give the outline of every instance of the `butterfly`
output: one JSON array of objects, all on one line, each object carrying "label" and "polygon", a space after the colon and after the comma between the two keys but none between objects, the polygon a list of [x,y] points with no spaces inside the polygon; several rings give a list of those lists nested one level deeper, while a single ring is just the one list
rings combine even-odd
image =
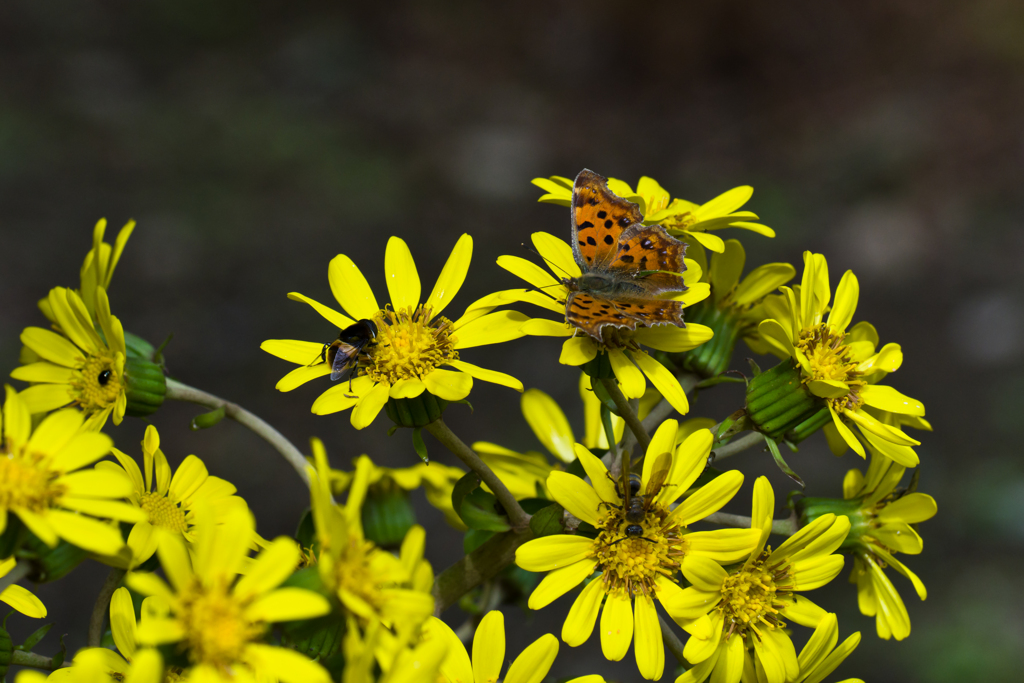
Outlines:
[{"label": "butterfly", "polygon": [[642,225],[643,217],[637,205],[611,193],[605,178],[585,168],[575,179],[571,205],[572,247],[575,260],[582,273],[579,277],[562,278],[561,283],[567,287],[566,320],[600,342],[605,327],[636,329],[640,327],[664,324],[683,326],[683,302],[662,298],[666,295],[686,291],[683,276],[686,244],[669,235],[661,225]]}]

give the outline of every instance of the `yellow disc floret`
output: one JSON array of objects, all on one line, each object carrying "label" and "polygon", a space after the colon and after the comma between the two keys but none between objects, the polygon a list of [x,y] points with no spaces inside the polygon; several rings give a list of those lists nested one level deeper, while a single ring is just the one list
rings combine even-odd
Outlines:
[{"label": "yellow disc floret", "polygon": [[85,362],[76,372],[71,382],[72,393],[76,401],[86,413],[100,411],[115,403],[118,396],[124,389],[124,381],[123,376],[117,373],[114,356],[108,353],[87,356]]},{"label": "yellow disc floret", "polygon": [[374,318],[378,333],[374,345],[366,350],[365,372],[376,382],[386,381],[393,384],[403,379],[422,379],[439,366],[459,358],[454,346],[456,340],[452,335],[452,322],[443,316],[431,320],[431,310],[421,305],[414,309],[410,307],[395,311],[385,307]]},{"label": "yellow disc floret", "polygon": [[0,450],[0,510],[21,509],[37,513],[51,507],[64,495],[64,486],[54,483],[60,473],[50,470],[44,457],[25,454],[9,453],[5,450]]},{"label": "yellow disc floret", "polygon": [[260,638],[265,630],[265,623],[251,621],[244,616],[247,605],[229,593],[229,587],[221,582],[206,587],[196,577],[191,585],[180,593],[181,606],[178,613],[188,640],[190,656],[195,664],[208,664],[228,674],[233,665],[243,659],[243,652],[250,643]]},{"label": "yellow disc floret", "polygon": [[671,577],[680,567],[679,561],[685,553],[685,542],[680,535],[680,528],[674,525],[664,528],[662,523],[668,511],[653,506],[638,525],[642,530],[641,536],[627,534],[626,529],[636,524],[626,520],[624,511],[613,509],[606,518],[594,543],[593,557],[598,561],[607,592],[624,591],[628,596],[643,595],[652,596],[656,590],[655,584],[659,576]]},{"label": "yellow disc floret", "polygon": [[722,599],[718,607],[723,614],[726,637],[736,634],[743,638],[749,630],[760,634],[759,628],[773,629],[785,627],[785,623],[780,620],[779,615],[784,606],[779,601],[792,587],[787,584],[788,568],[784,566],[780,568],[766,566],[770,553],[768,548],[758,560],[729,575],[722,583]]},{"label": "yellow disc floret", "polygon": [[850,346],[844,343],[845,333],[836,331],[827,323],[822,323],[816,326],[802,330],[795,345],[807,356],[812,373],[804,378],[805,383],[814,380],[832,380],[845,383],[850,389],[850,393],[843,397],[829,400],[835,410],[839,411],[845,408],[855,409],[862,402],[856,391],[866,383],[860,378],[861,374],[856,370],[858,363],[851,358],[852,352]]},{"label": "yellow disc floret", "polygon": [[165,496],[155,492],[150,492],[140,495],[140,507],[149,514],[149,521],[152,525],[164,528],[173,532],[184,533],[188,528],[184,511],[176,504]]}]

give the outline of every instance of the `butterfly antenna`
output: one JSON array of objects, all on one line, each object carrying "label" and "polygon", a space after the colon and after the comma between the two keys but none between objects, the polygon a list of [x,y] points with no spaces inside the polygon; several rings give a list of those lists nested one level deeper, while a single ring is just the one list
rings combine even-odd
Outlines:
[{"label": "butterfly antenna", "polygon": [[557,269],[557,270],[562,272],[565,276],[570,278],[573,276],[563,268],[542,256],[537,250],[523,243],[522,246],[528,251],[536,255],[544,261],[546,265],[553,270]]}]

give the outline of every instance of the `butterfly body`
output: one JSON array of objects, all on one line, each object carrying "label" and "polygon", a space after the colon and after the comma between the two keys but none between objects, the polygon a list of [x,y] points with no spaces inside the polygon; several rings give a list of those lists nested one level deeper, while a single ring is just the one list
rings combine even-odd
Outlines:
[{"label": "butterfly body", "polygon": [[683,326],[682,303],[663,297],[687,290],[681,274],[685,269],[684,259],[686,244],[672,237],[659,225],[645,226],[638,207],[608,190],[606,179],[584,168],[576,178],[571,206],[573,255],[582,275],[561,280],[568,290],[566,301],[566,320],[599,341],[603,341],[605,327],[630,329],[661,324]]}]

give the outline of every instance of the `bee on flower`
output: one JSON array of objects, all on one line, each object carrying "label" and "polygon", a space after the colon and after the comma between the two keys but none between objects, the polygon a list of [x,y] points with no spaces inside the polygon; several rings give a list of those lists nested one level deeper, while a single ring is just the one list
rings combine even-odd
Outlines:
[{"label": "bee on flower", "polygon": [[[638,182],[635,191],[624,181],[614,178],[608,178],[608,188],[619,196],[638,205],[644,217],[644,224],[661,224],[672,234],[689,237],[711,251],[722,252],[724,248],[723,240],[710,232],[729,227],[746,229],[768,237],[775,237],[775,232],[770,227],[752,221],[760,220],[757,215],[748,211],[736,211],[753,196],[753,188],[749,186],[736,187],[703,204],[697,204],[677,197],[673,199],[668,192],[653,178],[642,176]],[[531,182],[546,192],[537,201],[569,207],[572,198],[573,180],[558,175],[548,178],[535,178]]]},{"label": "bee on flower", "polygon": [[[373,340],[361,349],[350,380],[329,388],[314,401],[311,411],[322,416],[352,408],[351,422],[358,430],[370,425],[390,400],[413,399],[427,394],[433,410],[439,410],[435,398],[445,402],[466,399],[472,388],[474,379],[500,384],[522,392],[522,383],[511,376],[468,363],[460,358],[460,350],[520,338],[519,327],[527,318],[513,311],[491,312],[501,303],[494,295],[477,301],[454,321],[441,315],[464,283],[471,259],[472,238],[464,234],[458,241],[429,296],[422,301],[420,278],[406,242],[394,236],[389,240],[385,255],[385,271],[390,302],[381,308],[364,276],[348,256],[338,255],[330,262],[328,277],[333,294],[346,315],[298,293],[289,293],[289,298],[307,303],[337,329],[346,330],[361,321],[373,324]],[[288,392],[312,380],[335,372],[334,364],[327,362],[327,348],[321,343],[292,340],[266,340],[260,345],[264,351],[300,366],[282,378],[275,387],[280,391]]]},{"label": "bee on flower", "polygon": [[[924,404],[880,382],[902,365],[903,355],[899,344],[889,343],[878,350],[879,339],[874,327],[864,321],[850,327],[859,298],[859,282],[851,270],[844,273],[832,301],[827,263],[823,255],[804,252],[804,274],[799,288],[782,287],[782,296],[772,304],[771,316],[759,324],[760,335],[773,352],[785,360],[777,367],[756,376],[747,387],[747,415],[760,429],[774,439],[783,436],[797,442],[824,425],[831,446],[838,455],[849,446],[863,458],[867,455],[861,439],[850,429],[853,424],[866,443],[904,467],[914,467],[920,462],[912,447],[921,444],[894,425],[891,415],[924,418]],[[790,376],[799,376],[799,384],[809,392],[805,401],[795,401]]]},{"label": "bee on flower", "polygon": [[765,546],[773,525],[774,493],[766,477],[759,477],[754,486],[752,529],[759,532],[759,540],[743,564],[728,570],[715,562],[699,559],[683,566],[682,571],[691,586],[673,595],[665,606],[690,635],[683,653],[692,666],[675,683],[700,683],[708,678],[725,683],[738,683],[745,670],[757,669],[760,680],[776,683],[797,679],[801,671],[793,643],[786,631],[787,621],[815,628],[828,614],[801,594],[828,584],[843,568],[843,557],[832,553],[842,544],[850,528],[850,521],[844,516],[824,515],[800,530],[774,550]]},{"label": "bee on flower", "polygon": [[683,498],[705,468],[713,439],[710,430],[697,430],[676,448],[675,441],[678,425],[675,420],[665,420],[656,432],[646,452],[642,475],[635,493],[643,500],[639,511],[626,504],[627,490],[611,478],[604,464],[579,443],[574,449],[591,483],[564,472],[552,472],[546,484],[554,499],[579,519],[595,527],[596,538],[579,535],[552,535],[529,541],[516,550],[516,564],[529,571],[549,572],[529,597],[529,608],[539,610],[586,581],[562,628],[562,640],[575,647],[589,639],[601,612],[600,635],[603,654],[610,660],[622,660],[632,643],[640,673],[649,680],[658,680],[665,670],[662,632],[654,601],[659,600],[675,618],[672,606],[683,589],[677,583],[678,572],[692,563],[733,563],[749,555],[760,535],[757,530],[737,529],[691,532],[687,528],[727,504],[742,485],[743,475],[735,470],[724,473]]}]

